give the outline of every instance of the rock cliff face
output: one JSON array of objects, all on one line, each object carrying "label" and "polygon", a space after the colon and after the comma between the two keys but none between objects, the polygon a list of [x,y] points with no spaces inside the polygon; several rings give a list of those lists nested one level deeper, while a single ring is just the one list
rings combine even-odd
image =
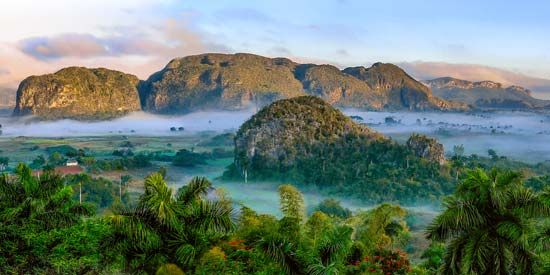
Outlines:
[{"label": "rock cliff face", "polygon": [[431,162],[444,163],[443,146],[432,139],[422,136],[412,136],[406,146],[401,145],[366,127],[355,122],[320,98],[309,96],[303,96],[277,101],[264,108],[241,126],[235,137],[235,166],[231,174],[239,174],[245,177],[261,178],[272,173],[284,173],[291,170],[301,174],[304,169],[310,171],[321,168],[325,174],[329,171],[340,171],[334,173],[348,174],[361,177],[355,167],[365,166],[361,169],[369,169],[381,165],[393,169],[397,163],[404,165],[410,158],[412,163],[422,158]]},{"label": "rock cliff face", "polygon": [[368,69],[363,67],[349,68],[342,71],[330,65],[299,64],[284,58],[270,58],[249,54],[205,54],[174,59],[162,70],[154,74],[146,81],[141,90],[142,103],[145,110],[161,113],[183,113],[203,109],[226,109],[235,110],[253,107],[260,107],[279,99],[305,95],[319,96],[334,106],[359,108],[372,110],[391,109],[426,110],[435,110],[466,109],[464,104],[453,104],[433,96],[429,88],[416,81],[395,65],[378,63]]},{"label": "rock cliff face", "polygon": [[278,99],[303,95],[302,84],[294,78],[293,68],[297,65],[288,59],[280,58],[272,59],[249,54],[226,55],[222,54],[206,54],[174,59],[162,70],[152,75],[142,87],[142,102],[145,110],[161,113],[181,113],[204,109],[219,109],[236,110],[249,108],[255,106],[261,106]]},{"label": "rock cliff face", "polygon": [[444,164],[446,161],[444,154],[444,149],[443,145],[439,143],[434,139],[423,135],[413,134],[406,143],[406,145],[416,156],[427,159],[427,160],[441,164]]},{"label": "rock cliff face", "polygon": [[101,68],[97,69],[91,69],[79,67],[69,67],[52,74],[37,76],[32,76],[22,81],[17,91],[16,105],[14,111],[14,115],[34,115],[42,119],[59,119],[66,118],[90,120],[115,118],[131,112],[141,110],[137,86],[140,80],[135,76],[116,71]]},{"label": "rock cliff face", "polygon": [[438,110],[463,109],[467,108],[463,104],[447,102],[438,98],[433,96],[431,91],[428,87],[417,81],[396,65],[380,63],[375,63],[372,67],[368,68],[362,67],[353,67],[344,69],[343,72],[353,76],[367,83],[376,91],[384,95],[384,107],[391,109],[428,110]]},{"label": "rock cliff face", "polygon": [[463,102],[478,108],[515,109],[535,109],[550,108],[550,101],[537,99],[532,96],[530,90],[517,86],[504,87],[501,83],[490,81],[473,82],[447,77],[424,81],[428,86],[432,88],[434,94],[444,99],[449,100]]},{"label": "rock cliff face", "polygon": [[259,162],[263,165],[286,166],[294,165],[297,158],[312,145],[338,139],[350,135],[361,135],[377,139],[382,138],[382,136],[361,125],[354,122],[348,117],[319,98],[310,96],[302,96],[278,101],[263,109],[241,126],[235,138],[235,148],[236,164],[246,166],[254,162]]},{"label": "rock cliff face", "polygon": [[164,114],[186,113],[201,110],[241,110],[251,108],[258,109],[277,100],[307,95],[317,96],[336,107],[372,110],[467,110],[467,104],[446,101],[432,95],[430,88],[415,80],[395,65],[378,63],[369,68],[355,67],[342,70],[330,65],[299,64],[285,58],[269,58],[251,54],[203,54],[174,59],[162,70],[152,75],[145,81],[140,81],[134,76],[106,69],[91,69],[76,67],[65,68],[54,74],[29,77],[22,82],[17,92],[15,115],[26,115],[31,114],[43,119],[73,118],[78,119],[107,119],[117,117],[132,111],[142,110]]}]

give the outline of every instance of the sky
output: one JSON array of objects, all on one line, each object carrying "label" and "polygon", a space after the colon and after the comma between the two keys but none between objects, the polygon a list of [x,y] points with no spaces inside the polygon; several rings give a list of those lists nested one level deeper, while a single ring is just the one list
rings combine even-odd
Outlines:
[{"label": "sky", "polygon": [[132,73],[144,78],[159,70],[172,58],[207,52],[247,52],[270,56],[284,56],[299,62],[328,63],[341,67],[362,65],[368,66],[377,61],[396,63],[418,78],[429,78],[448,75],[473,80],[492,80],[509,84],[520,84],[550,96],[550,5],[550,1],[492,1],[376,0],[277,1],[171,0],[98,0],[93,1],[69,0],[0,0],[0,86],[15,86],[28,75],[50,73],[66,66],[106,67]]}]

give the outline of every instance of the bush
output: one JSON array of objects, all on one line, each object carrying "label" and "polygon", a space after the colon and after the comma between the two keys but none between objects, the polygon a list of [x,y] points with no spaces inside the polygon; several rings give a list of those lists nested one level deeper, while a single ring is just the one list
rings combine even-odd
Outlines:
[{"label": "bush", "polygon": [[174,166],[187,167],[193,167],[197,165],[207,164],[206,163],[206,158],[203,154],[195,153],[186,149],[181,149],[183,150],[178,151],[175,156],[172,162]]},{"label": "bush", "polygon": [[316,210],[320,211],[328,215],[333,217],[348,218],[352,215],[351,210],[347,209],[348,208],[343,208],[338,200],[331,198],[330,198],[323,200],[316,208]]},{"label": "bush", "polygon": [[44,150],[50,155],[51,155],[56,152],[62,155],[69,157],[76,157],[84,154],[82,150],[79,150],[69,145],[61,145],[57,146],[48,147]]}]

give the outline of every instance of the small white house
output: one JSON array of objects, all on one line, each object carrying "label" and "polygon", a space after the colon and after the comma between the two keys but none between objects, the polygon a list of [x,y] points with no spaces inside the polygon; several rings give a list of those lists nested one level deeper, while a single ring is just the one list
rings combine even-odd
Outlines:
[{"label": "small white house", "polygon": [[73,159],[71,159],[66,162],[66,166],[76,166],[80,165],[77,163],[79,162]]}]

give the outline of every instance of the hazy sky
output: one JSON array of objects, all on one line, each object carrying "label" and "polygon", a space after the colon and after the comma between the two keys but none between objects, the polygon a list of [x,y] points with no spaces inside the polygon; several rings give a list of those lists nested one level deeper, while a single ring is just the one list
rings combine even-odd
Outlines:
[{"label": "hazy sky", "polygon": [[[30,74],[51,72],[68,65],[101,66],[124,70],[144,77],[161,68],[173,57],[206,52],[249,52],[272,56],[286,56],[302,62],[331,63],[341,66],[368,65],[377,61],[400,63],[411,66],[422,76],[426,73],[419,64],[426,66],[436,64],[441,74],[458,74],[457,65],[471,64],[498,72],[497,68],[534,77],[550,79],[550,1],[469,1],[396,0],[374,1],[331,0],[323,1],[242,1],[202,0],[198,1],[154,0],[96,0],[92,1],[64,0],[1,0],[0,8],[0,84],[13,84]],[[504,82],[509,80],[478,71],[469,78],[493,77]]]}]

